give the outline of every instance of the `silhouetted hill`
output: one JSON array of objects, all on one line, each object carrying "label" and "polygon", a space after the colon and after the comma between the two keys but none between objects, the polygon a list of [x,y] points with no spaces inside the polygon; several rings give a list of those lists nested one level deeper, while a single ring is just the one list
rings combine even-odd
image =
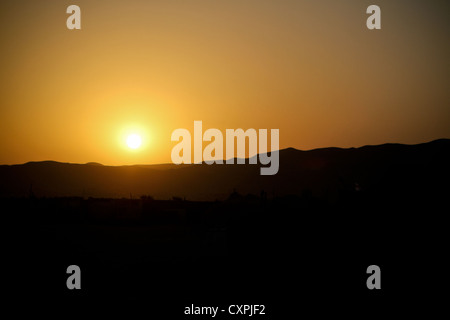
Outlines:
[{"label": "silhouetted hill", "polygon": [[89,162],[85,164],[87,165],[91,165],[102,166],[102,164],[95,162]]},{"label": "silhouetted hill", "polygon": [[[2,197],[28,197],[24,198],[0,198],[6,253],[3,264],[7,266],[8,296],[34,301],[63,301],[71,305],[75,300],[114,305],[129,299],[160,311],[174,310],[177,318],[187,301],[207,301],[212,297],[218,301],[246,301],[250,298],[268,305],[271,315],[280,310],[296,315],[299,300],[307,306],[319,300],[320,306],[310,308],[316,311],[325,303],[332,306],[357,305],[369,310],[403,300],[409,305],[423,304],[423,296],[435,298],[442,287],[442,276],[449,269],[446,261],[449,182],[450,140],[440,140],[418,145],[389,144],[346,149],[332,148],[301,151],[290,148],[280,151],[280,170],[276,176],[261,176],[258,165],[144,165],[113,167],[89,164],[73,164],[48,161],[0,167],[0,193]],[[82,270],[82,291],[66,290],[67,266],[77,264]],[[374,263],[382,269],[382,290],[367,290],[367,267]],[[79,198],[83,197],[131,197],[146,195],[154,196],[131,199]],[[222,201],[183,201],[187,199],[226,199]],[[30,286],[30,265],[36,276]]]},{"label": "silhouetted hill", "polygon": [[449,177],[450,149],[450,139],[443,139],[416,145],[388,144],[345,149],[337,148],[328,148],[302,151],[291,148],[280,150],[280,166],[278,174],[271,176],[261,176],[259,170],[260,165],[184,165],[178,166],[171,164],[158,165],[106,166],[95,163],[81,164],[60,163],[51,161],[31,162],[21,165],[0,165],[0,197],[27,197],[31,194],[37,197],[82,196],[87,197],[139,197],[143,195],[150,195],[158,199],[169,199],[173,196],[185,197],[191,200],[206,200],[225,199],[234,189],[241,194],[252,194],[259,195],[263,189],[269,197],[308,194],[334,201],[343,193],[356,191],[376,193],[395,193],[399,195],[423,192],[443,192]]}]

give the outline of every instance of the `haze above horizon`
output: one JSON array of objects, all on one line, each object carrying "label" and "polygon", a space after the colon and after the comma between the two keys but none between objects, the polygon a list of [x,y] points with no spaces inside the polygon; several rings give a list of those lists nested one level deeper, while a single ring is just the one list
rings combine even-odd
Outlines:
[{"label": "haze above horizon", "polygon": [[[2,137],[0,164],[14,164],[51,159],[58,162],[85,163],[93,161],[108,165],[152,164],[171,163],[171,151],[175,143],[170,141],[172,131],[178,128],[193,130],[193,120],[203,120],[204,128],[231,129],[280,129],[280,149],[291,148],[307,150],[333,146],[345,148],[390,143],[414,144],[450,137],[450,70],[449,19],[450,3],[442,1],[375,1],[382,9],[382,30],[366,29],[366,9],[372,1],[267,1],[136,1],[76,1],[81,10],[82,30],[66,29],[66,3],[44,0],[0,3],[0,34],[3,41],[0,80],[0,133]],[[129,136],[139,136],[139,145],[129,143]]]}]

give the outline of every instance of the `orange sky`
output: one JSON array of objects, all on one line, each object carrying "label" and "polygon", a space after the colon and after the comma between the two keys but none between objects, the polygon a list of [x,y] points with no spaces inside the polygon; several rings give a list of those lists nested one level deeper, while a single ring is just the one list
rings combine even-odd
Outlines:
[{"label": "orange sky", "polygon": [[[193,132],[193,120],[203,120],[203,128],[280,129],[280,148],[292,147],[303,149],[333,146],[348,147],[391,142],[418,143],[440,138],[450,138],[450,48],[448,40],[450,28],[448,1],[393,1],[273,0],[121,1],[2,1],[0,15],[1,52],[0,69],[0,125],[1,142],[0,165],[45,160],[85,163],[91,161],[111,165],[170,162],[171,149],[176,143],[170,141],[172,130],[186,128]],[[382,30],[369,31],[366,27],[366,8],[372,4],[380,5],[382,12]],[[80,5],[82,18],[82,30],[68,30],[66,8],[72,4]],[[138,131],[143,137],[143,146],[134,152],[124,147],[124,135]]]}]

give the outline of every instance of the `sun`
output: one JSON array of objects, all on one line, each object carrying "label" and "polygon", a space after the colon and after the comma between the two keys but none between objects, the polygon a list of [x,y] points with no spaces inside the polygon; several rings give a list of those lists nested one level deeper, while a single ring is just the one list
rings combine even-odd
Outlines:
[{"label": "sun", "polygon": [[141,136],[140,136],[137,134],[130,134],[127,138],[126,142],[128,147],[132,149],[136,149],[140,147],[142,143],[142,141]]}]

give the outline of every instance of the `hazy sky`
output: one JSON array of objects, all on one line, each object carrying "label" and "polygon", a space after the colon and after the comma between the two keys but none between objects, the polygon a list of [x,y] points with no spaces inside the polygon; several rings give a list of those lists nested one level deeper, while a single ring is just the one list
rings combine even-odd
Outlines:
[{"label": "hazy sky", "polygon": [[[170,162],[171,149],[176,143],[170,141],[172,130],[185,127],[193,133],[193,120],[202,120],[204,128],[280,129],[280,148],[292,147],[306,149],[332,146],[351,147],[389,142],[418,143],[440,138],[450,138],[450,32],[450,1],[374,0],[337,1],[333,0],[245,0],[73,1],[31,1],[9,0],[0,3],[1,58],[0,63],[0,125],[1,143],[0,164],[24,163],[28,161],[51,160],[82,163],[93,161],[111,165]],[[366,9],[371,3],[381,6],[382,30],[366,29]],[[71,3],[81,7],[81,30],[68,30],[66,9]],[[134,132],[142,135],[144,145],[136,151],[127,150],[124,141],[126,135]]]}]

